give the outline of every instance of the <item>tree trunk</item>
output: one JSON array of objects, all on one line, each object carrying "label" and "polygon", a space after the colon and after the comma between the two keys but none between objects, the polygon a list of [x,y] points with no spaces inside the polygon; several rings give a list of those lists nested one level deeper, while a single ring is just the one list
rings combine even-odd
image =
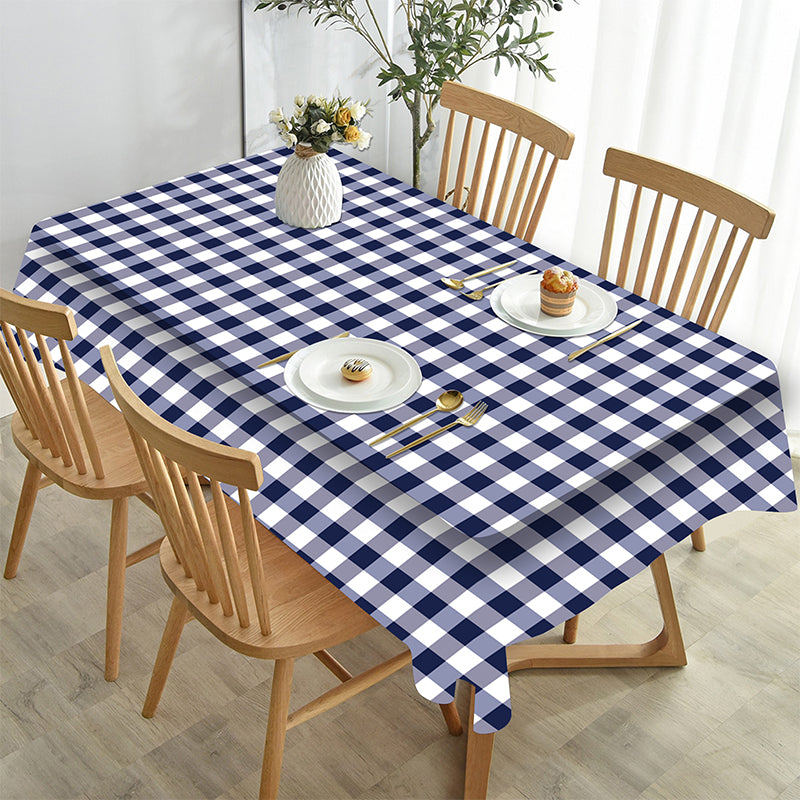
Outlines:
[{"label": "tree trunk", "polygon": [[412,164],[413,186],[419,189],[421,181],[420,157],[421,155],[421,136],[420,132],[421,120],[421,105],[422,97],[419,91],[414,93],[414,98],[412,110]]}]

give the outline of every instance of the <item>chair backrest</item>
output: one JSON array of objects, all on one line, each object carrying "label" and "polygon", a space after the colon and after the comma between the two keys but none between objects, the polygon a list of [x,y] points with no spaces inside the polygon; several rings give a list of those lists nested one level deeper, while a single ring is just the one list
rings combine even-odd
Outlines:
[{"label": "chair backrest", "polygon": [[[649,299],[714,331],[718,331],[742,271],[754,238],[765,239],[770,231],[775,214],[771,209],[718,183],[659,161],[614,148],[608,148],[603,173],[615,179],[608,214],[598,274],[628,289],[628,281],[633,281],[633,292],[642,296],[650,283]],[[626,227],[618,257],[613,258],[616,268],[613,275],[609,275],[618,206],[622,207],[620,188],[622,181],[632,185],[634,189],[626,221],[621,214],[620,224]],[[652,205],[646,230],[636,228],[645,189]],[[659,220],[665,196],[674,206],[667,229],[659,233]],[[660,248],[655,275],[647,275],[651,259]],[[630,272],[633,252],[640,241],[641,249],[637,266]],[[693,218],[687,217],[684,224],[680,216],[686,205],[695,209]],[[699,238],[703,243],[696,260],[692,258]],[[670,290],[665,302],[660,299],[665,289]],[[707,271],[713,260],[716,264],[712,274]],[[686,277],[692,277],[689,285],[685,286]]]},{"label": "chair backrest", "polygon": [[[521,105],[455,82],[445,82],[442,88],[440,106],[450,109],[443,150],[437,196],[520,238],[532,241],[546,202],[558,161],[569,157],[574,139],[574,134]],[[452,149],[457,115],[465,115],[466,119],[460,151],[456,154]],[[471,154],[473,123],[476,119],[483,122],[477,154]],[[490,157],[489,150],[493,150],[487,175],[484,179],[485,168]],[[455,165],[455,175],[450,179],[451,164]],[[511,148],[510,155],[506,155],[506,146]]]},{"label": "chair backrest", "polygon": [[[163,419],[144,404],[122,378],[110,347],[104,345],[101,349],[102,361],[115,398],[128,427],[136,452],[170,544],[187,577],[192,579],[198,592],[205,593],[211,603],[219,603],[225,616],[232,616],[235,610],[241,628],[251,625],[251,610],[254,605],[261,633],[267,635],[271,630],[261,553],[248,491],[257,489],[264,478],[260,460],[254,453],[211,442],[183,431]],[[222,483],[237,487],[247,569],[244,570],[226,501],[221,488]],[[213,503],[213,517],[207,504],[200,482],[200,475],[208,479]]]},{"label": "chair backrest", "polygon": [[[76,337],[77,329],[72,312],[65,307],[22,297],[0,288],[0,328],[2,332],[0,348],[0,372],[24,424],[33,437],[67,468],[74,468],[81,476],[87,473],[86,456],[96,478],[104,478],[104,472],[96,437],[89,415],[80,381],[66,343]],[[55,339],[60,353],[71,403],[67,399],[62,383],[63,376],[57,372],[47,339]],[[37,358],[30,337],[34,338],[41,362]]]}]

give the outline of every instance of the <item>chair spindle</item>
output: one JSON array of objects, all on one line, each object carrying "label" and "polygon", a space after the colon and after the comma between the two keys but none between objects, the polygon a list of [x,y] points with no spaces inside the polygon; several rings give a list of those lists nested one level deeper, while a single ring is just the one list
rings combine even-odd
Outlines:
[{"label": "chair spindle", "polygon": [[468,163],[469,150],[471,138],[473,122],[473,117],[469,116],[466,124],[462,142],[461,156],[459,160],[453,196],[453,205],[457,208],[461,208],[462,195],[464,189]]},{"label": "chair spindle", "polygon": [[247,627],[251,624],[244,585],[230,518],[219,481],[211,480],[211,487],[217,524],[225,560],[229,583],[240,626]]},{"label": "chair spindle", "polygon": [[[503,222],[503,217],[505,213],[512,190],[514,176],[523,137],[516,134],[503,179],[500,194],[496,206],[492,224],[511,232],[514,226],[514,220],[511,216],[511,209]],[[524,185],[526,177],[520,174],[519,184]]]}]

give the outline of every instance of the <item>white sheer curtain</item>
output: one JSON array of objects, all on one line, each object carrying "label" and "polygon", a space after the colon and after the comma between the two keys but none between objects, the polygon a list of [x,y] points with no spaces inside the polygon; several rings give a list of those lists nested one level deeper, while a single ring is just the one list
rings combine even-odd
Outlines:
[{"label": "white sheer curtain", "polygon": [[[800,8],[797,0],[580,0],[564,0],[564,10],[549,15],[542,23],[555,34],[544,41],[558,80],[554,83],[506,68],[496,78],[490,65],[465,76],[465,82],[519,101],[576,132],[572,157],[560,167],[536,239],[543,247],[587,269],[596,269],[612,182],[601,173],[606,148],[614,145],[668,161],[733,187],[777,210],[775,223],[767,241],[756,241],[721,333],[769,357],[778,367],[793,452],[800,456]],[[328,48],[330,69],[325,74],[351,93],[350,82],[372,81],[371,93],[385,137],[376,136],[367,160],[407,181],[408,114],[397,104],[388,107],[374,77],[375,65],[353,36],[348,37],[350,75],[341,74],[343,34],[325,31],[316,54]],[[425,149],[423,188],[433,189],[440,145],[435,138]],[[280,21],[282,48],[295,36],[308,36],[309,22],[302,20]],[[312,73],[298,74],[292,73],[289,83],[312,85]],[[378,5],[389,17],[390,0]],[[273,26],[264,14],[258,26]]]}]

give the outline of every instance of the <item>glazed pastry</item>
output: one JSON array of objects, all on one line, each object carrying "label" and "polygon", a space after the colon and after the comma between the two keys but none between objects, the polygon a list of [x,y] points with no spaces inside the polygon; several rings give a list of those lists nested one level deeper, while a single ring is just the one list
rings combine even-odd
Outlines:
[{"label": "glazed pastry", "polygon": [[341,368],[342,375],[348,380],[358,382],[365,380],[370,376],[373,370],[372,366],[367,360],[359,358],[353,358],[347,360]]}]

